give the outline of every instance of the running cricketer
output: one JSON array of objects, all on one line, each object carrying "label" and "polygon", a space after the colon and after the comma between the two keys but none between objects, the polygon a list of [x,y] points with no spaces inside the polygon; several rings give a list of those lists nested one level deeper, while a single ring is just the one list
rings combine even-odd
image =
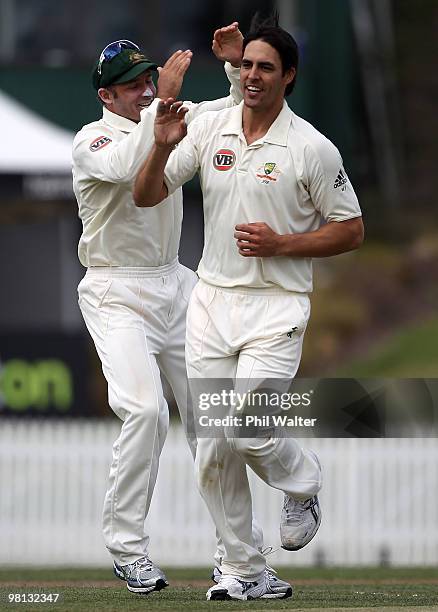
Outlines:
[{"label": "running cricketer", "polygon": [[[290,110],[284,99],[294,88],[298,64],[297,42],[274,19],[254,26],[244,41],[240,78],[244,100],[239,106],[199,117],[186,129],[183,104],[170,99],[159,104],[155,124],[155,144],[137,177],[133,198],[138,206],[154,206],[199,172],[203,197],[206,241],[198,270],[199,281],[191,296],[187,320],[186,359],[189,379],[210,378],[236,379],[236,386],[251,380],[293,379],[299,366],[303,337],[310,314],[309,294],[312,290],[311,258],[331,256],[358,248],[364,239],[360,207],[336,147],[317,130]],[[280,525],[281,546],[289,550],[299,550],[315,536],[322,518],[317,495],[323,481],[317,456],[290,437],[236,438],[226,430],[222,438],[199,438],[196,460],[198,485],[226,549],[219,582],[207,591],[207,600],[263,598],[267,590],[264,555],[256,547],[251,529],[252,504],[246,469],[248,465],[269,485],[285,493]]]},{"label": "running cricketer", "polygon": [[[144,524],[150,505],[158,470],[159,458],[168,427],[168,409],[163,393],[160,372],[166,377],[172,389],[184,424],[187,417],[187,382],[184,351],[186,308],[197,275],[177,262],[182,218],[182,190],[177,190],[157,209],[137,209],[133,203],[132,187],[137,172],[153,143],[153,123],[158,102],[152,75],[157,66],[146,58],[136,44],[126,40],[109,43],[100,55],[93,74],[93,85],[103,105],[103,118],[86,126],[75,136],[73,151],[73,182],[83,228],[79,244],[79,259],[88,270],[78,289],[80,308],[99,355],[108,385],[108,397],[111,408],[123,422],[120,435],[113,445],[113,456],[103,513],[103,531],[106,545],[114,561],[114,574],[126,581],[129,591],[144,594],[162,589],[168,584],[166,576],[150,559],[147,552],[149,538],[145,533]],[[164,64],[158,80],[158,96],[165,98],[178,95],[192,56],[190,51],[178,51]],[[239,67],[242,53],[242,37],[236,22],[214,32],[213,50],[218,58]],[[204,112],[231,106],[242,99],[238,69],[226,64],[225,68],[231,82],[231,95],[218,101],[189,104],[188,121]],[[292,589],[269,569],[267,575],[272,596],[283,597]],[[260,528],[254,520],[254,536],[258,547],[262,548],[263,536]],[[219,540],[215,558],[218,567],[224,552]],[[195,454],[196,440],[189,438],[191,453]]]}]

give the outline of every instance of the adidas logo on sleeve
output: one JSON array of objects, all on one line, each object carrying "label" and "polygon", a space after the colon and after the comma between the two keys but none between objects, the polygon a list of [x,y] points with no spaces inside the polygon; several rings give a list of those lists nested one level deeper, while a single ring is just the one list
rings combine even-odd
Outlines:
[{"label": "adidas logo on sleeve", "polygon": [[348,180],[342,169],[343,168],[341,168],[338,173],[337,177],[335,181],[334,186],[335,189],[344,185],[348,182]]}]

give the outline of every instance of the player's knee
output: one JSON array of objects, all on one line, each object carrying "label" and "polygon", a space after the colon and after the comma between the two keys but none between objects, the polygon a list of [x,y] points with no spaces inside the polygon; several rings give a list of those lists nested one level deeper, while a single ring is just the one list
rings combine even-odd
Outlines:
[{"label": "player's knee", "polygon": [[263,455],[272,451],[273,444],[275,444],[275,439],[267,437],[268,438],[228,438],[227,440],[229,445],[232,450],[240,455],[245,459],[251,457],[255,457]]},{"label": "player's knee", "polygon": [[123,404],[120,400],[118,394],[114,391],[112,387],[109,387],[108,392],[108,402],[111,409],[117,417],[124,422],[129,413],[126,409]]},{"label": "player's knee", "polygon": [[[163,398],[163,402],[153,401],[149,398],[139,398],[132,398],[127,401],[118,403],[118,411],[122,410],[125,415],[124,421],[130,420],[132,426],[140,429],[154,427],[160,432],[167,432],[169,417],[167,404]],[[112,405],[113,410],[117,413]]]}]

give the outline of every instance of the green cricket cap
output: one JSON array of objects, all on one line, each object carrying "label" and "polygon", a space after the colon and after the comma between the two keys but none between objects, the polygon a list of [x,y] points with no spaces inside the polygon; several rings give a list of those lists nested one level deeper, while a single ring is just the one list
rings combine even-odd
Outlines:
[{"label": "green cricket cap", "polygon": [[103,61],[98,61],[93,69],[92,78],[93,87],[97,90],[102,87],[107,87],[114,84],[125,83],[136,78],[139,75],[147,70],[157,70],[157,64],[152,62],[140,51],[132,49],[123,49],[122,51],[110,59],[103,59]]}]

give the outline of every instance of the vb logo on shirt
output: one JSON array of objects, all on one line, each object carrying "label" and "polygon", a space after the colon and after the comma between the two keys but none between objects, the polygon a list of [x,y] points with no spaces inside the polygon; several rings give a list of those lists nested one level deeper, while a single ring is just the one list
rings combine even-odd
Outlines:
[{"label": "vb logo on shirt", "polygon": [[89,146],[90,152],[94,152],[104,147],[112,141],[109,137],[103,135],[93,140]]},{"label": "vb logo on shirt", "polygon": [[228,149],[219,149],[214,155],[213,160],[213,164],[215,169],[221,171],[225,171],[230,169],[234,166],[235,162],[235,154],[232,150]]}]

